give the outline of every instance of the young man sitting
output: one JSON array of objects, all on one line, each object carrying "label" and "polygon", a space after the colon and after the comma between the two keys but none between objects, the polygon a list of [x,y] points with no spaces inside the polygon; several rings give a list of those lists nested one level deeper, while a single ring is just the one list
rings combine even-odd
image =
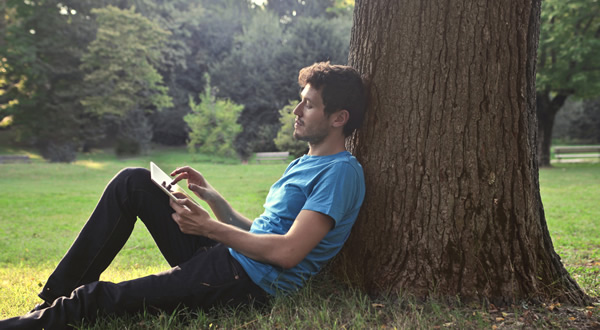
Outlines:
[{"label": "young man sitting", "polygon": [[[252,221],[238,212],[208,183],[201,173],[185,165],[171,172],[175,182],[186,180],[190,190],[209,205],[218,221],[212,219],[207,211],[182,195],[174,202],[151,181],[149,171],[138,168],[125,169],[116,175],[107,186],[94,211],[71,247],[53,272],[39,295],[44,301],[27,315],[0,321],[0,328],[37,329],[63,328],[83,320],[93,321],[97,315],[132,313],[147,309],[171,310],[179,306],[207,309],[216,305],[235,305],[266,302],[270,296],[293,293],[299,289],[339,251],[349,234],[363,200],[365,192],[363,172],[359,163],[345,148],[345,138],[361,125],[366,105],[366,93],[360,74],[351,67],[317,63],[300,71],[298,81],[302,88],[302,100],[295,109],[294,138],[308,142],[310,152],[290,163],[283,175],[271,188],[265,202],[263,214]],[[126,242],[138,217],[143,222],[172,268],[160,273],[119,283],[102,282],[98,279]]]}]

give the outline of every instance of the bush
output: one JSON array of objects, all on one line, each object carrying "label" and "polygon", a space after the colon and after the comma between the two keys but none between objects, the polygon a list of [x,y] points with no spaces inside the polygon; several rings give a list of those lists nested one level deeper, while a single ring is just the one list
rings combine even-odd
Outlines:
[{"label": "bush", "polygon": [[200,103],[196,104],[190,97],[190,107],[193,112],[183,117],[190,129],[189,135],[188,148],[192,154],[198,151],[205,153],[228,157],[234,157],[236,154],[233,144],[234,139],[241,130],[241,126],[237,124],[237,120],[244,106],[236,104],[228,99],[218,99],[213,96],[210,84],[210,77],[205,75],[207,83],[204,92],[200,96]]},{"label": "bush", "polygon": [[280,117],[281,127],[274,141],[278,149],[282,151],[288,151],[296,157],[300,157],[307,152],[308,146],[306,142],[298,140],[293,137],[295,117],[293,111],[296,105],[296,102],[292,101],[279,111]]},{"label": "bush", "polygon": [[43,145],[39,148],[43,157],[51,162],[61,162],[68,163],[72,162],[76,159],[77,147],[76,143],[68,142],[57,143],[53,142],[48,142]]}]

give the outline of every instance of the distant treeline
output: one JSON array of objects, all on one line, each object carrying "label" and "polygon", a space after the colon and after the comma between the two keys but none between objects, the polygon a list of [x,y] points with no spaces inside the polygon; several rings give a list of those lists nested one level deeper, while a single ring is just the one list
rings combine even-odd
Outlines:
[{"label": "distant treeline", "polygon": [[184,119],[208,86],[216,98],[229,100],[244,107],[237,120],[241,127],[232,144],[235,151],[242,159],[255,151],[275,151],[274,140],[281,126],[279,110],[298,98],[297,72],[300,68],[318,61],[330,61],[337,64],[346,64],[352,20],[353,0],[272,0],[261,7],[248,0],[45,0],[6,0],[0,6],[0,120],[9,116],[13,119],[10,129],[17,131],[21,142],[36,147],[50,161],[73,161],[77,152],[99,146],[112,146],[120,153],[142,152],[152,142],[169,145],[184,145],[189,139],[189,129]]}]

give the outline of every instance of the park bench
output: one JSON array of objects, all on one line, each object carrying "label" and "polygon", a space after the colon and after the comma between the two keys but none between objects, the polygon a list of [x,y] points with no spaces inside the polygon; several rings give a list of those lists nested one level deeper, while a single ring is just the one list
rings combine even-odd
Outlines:
[{"label": "park bench", "polygon": [[554,151],[556,159],[557,159],[559,163],[562,159],[566,159],[568,158],[572,159],[585,158],[600,158],[600,146],[566,146],[564,147],[555,147]]},{"label": "park bench", "polygon": [[259,153],[255,153],[255,158],[258,163],[262,161],[266,161],[281,160],[285,162],[286,162],[289,156],[289,152],[257,152]]},{"label": "park bench", "polygon": [[0,155],[0,164],[3,163],[30,163],[31,159],[28,155]]}]

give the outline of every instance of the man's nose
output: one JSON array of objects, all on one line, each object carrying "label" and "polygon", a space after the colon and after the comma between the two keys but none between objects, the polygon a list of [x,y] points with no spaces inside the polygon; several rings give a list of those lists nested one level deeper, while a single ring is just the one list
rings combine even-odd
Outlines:
[{"label": "man's nose", "polygon": [[293,114],[297,116],[301,116],[302,112],[303,104],[303,102],[300,102],[295,108],[293,112]]}]

